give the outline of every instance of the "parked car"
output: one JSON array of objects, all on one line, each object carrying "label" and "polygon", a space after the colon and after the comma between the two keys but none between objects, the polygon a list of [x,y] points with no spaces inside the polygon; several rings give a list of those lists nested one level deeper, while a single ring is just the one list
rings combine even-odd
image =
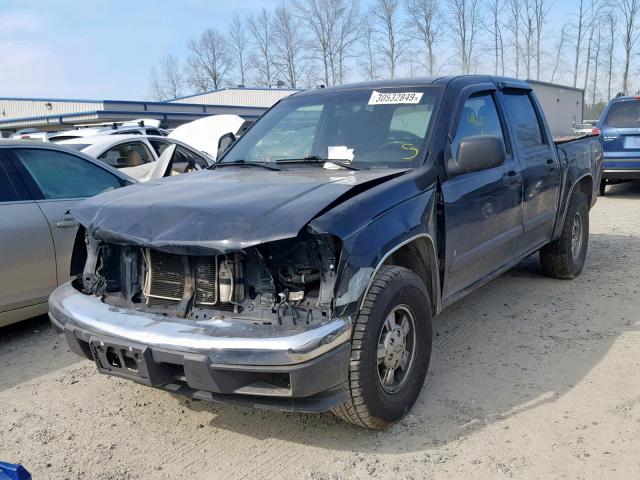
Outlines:
[{"label": "parked car", "polygon": [[600,134],[603,140],[604,152],[603,174],[600,186],[600,194],[604,195],[607,184],[628,180],[640,180],[640,96],[623,96],[612,99],[603,112],[597,127],[594,129],[594,133]]},{"label": "parked car", "polygon": [[217,115],[201,118],[179,126],[169,133],[169,138],[181,141],[200,151],[205,152],[215,160],[219,150],[227,147],[237,139],[253,122],[245,119],[237,115],[223,114],[225,115]]},{"label": "parked car", "polygon": [[[203,169],[213,165],[214,160],[205,154],[194,149],[182,142],[167,137],[132,135],[100,135],[91,137],[71,139],[59,142],[59,144],[78,150],[100,160],[113,167],[142,182],[156,179],[171,175]],[[168,153],[161,162],[162,155],[170,145],[175,145],[175,150]]]},{"label": "parked car", "polygon": [[50,137],[56,134],[56,132],[47,132],[39,131],[34,128],[28,128],[17,131],[8,138],[13,139],[34,140],[39,141],[48,142]]},{"label": "parked car", "polygon": [[102,125],[90,127],[80,127],[70,130],[62,131],[48,137],[48,141],[53,142],[59,142],[71,139],[90,137],[98,135],[144,135],[165,136],[169,133],[160,127],[160,122],[156,120],[142,119],[120,124],[115,123],[111,125]]},{"label": "parked car", "polygon": [[595,126],[589,123],[578,123],[573,125],[573,135],[591,135],[594,127]]},{"label": "parked car", "polygon": [[[332,411],[342,419],[370,428],[383,428],[404,416],[420,393],[430,360],[433,316],[538,250],[543,274],[557,278],[574,279],[583,269],[589,237],[589,211],[596,201],[602,152],[598,136],[554,144],[541,107],[527,82],[483,75],[436,78],[384,81],[305,91],[282,100],[259,119],[220,159],[213,169],[154,182],[155,188],[139,185],[90,199],[71,211],[83,227],[73,261],[75,280],[58,288],[50,297],[50,317],[57,330],[64,333],[72,351],[95,361],[99,371],[195,398],[290,410]],[[298,129],[305,131],[306,144],[290,147]]]},{"label": "parked car", "polygon": [[84,198],[133,183],[133,179],[85,155],[53,144],[20,140],[0,140],[0,327],[47,312],[47,298],[54,288],[69,280],[70,259],[78,223],[66,212]]}]

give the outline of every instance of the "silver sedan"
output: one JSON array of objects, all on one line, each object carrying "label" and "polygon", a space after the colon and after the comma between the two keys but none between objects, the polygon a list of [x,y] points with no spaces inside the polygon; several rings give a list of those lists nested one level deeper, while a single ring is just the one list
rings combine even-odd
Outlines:
[{"label": "silver sedan", "polygon": [[21,140],[0,141],[0,327],[47,312],[47,298],[56,287],[69,280],[71,255],[77,232],[77,223],[68,213],[69,209],[84,198],[136,182],[132,178],[84,154],[54,144]]}]

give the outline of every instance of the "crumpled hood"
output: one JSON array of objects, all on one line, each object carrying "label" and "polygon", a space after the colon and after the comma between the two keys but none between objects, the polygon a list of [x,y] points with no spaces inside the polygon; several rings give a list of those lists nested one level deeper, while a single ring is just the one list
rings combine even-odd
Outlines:
[{"label": "crumpled hood", "polygon": [[86,200],[71,210],[71,214],[96,238],[111,243],[126,243],[156,248],[172,253],[204,254],[237,250],[262,243],[296,236],[305,225],[324,209],[355,188],[360,190],[405,173],[406,169],[380,169],[365,171],[327,170],[319,167],[282,171],[270,171],[257,168],[224,167],[218,170],[198,172],[130,186],[102,194]]}]

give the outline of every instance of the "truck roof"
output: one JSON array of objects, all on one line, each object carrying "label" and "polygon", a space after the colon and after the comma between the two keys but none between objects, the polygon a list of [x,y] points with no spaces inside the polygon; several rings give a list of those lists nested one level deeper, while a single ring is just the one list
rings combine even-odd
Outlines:
[{"label": "truck roof", "polygon": [[507,82],[512,86],[531,89],[530,85],[526,81],[508,77],[485,75],[452,75],[450,76],[418,77],[412,78],[403,78],[379,80],[351,83],[328,87],[324,87],[302,91],[291,95],[295,97],[325,93],[328,92],[335,92],[369,88],[423,87],[433,85],[439,85],[446,86],[454,81],[462,83],[466,85],[477,83],[492,83],[497,85],[501,82]]}]

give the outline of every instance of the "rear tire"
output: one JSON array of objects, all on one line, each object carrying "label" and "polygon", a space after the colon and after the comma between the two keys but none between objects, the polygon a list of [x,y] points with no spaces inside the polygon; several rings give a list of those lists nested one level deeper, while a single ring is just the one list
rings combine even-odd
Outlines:
[{"label": "rear tire", "polygon": [[540,252],[540,262],[543,273],[547,276],[562,279],[572,279],[577,277],[583,268],[587,252],[589,232],[589,215],[587,199],[582,192],[574,192],[570,198],[560,238],[542,248]]},{"label": "rear tire", "polygon": [[602,179],[599,186],[599,196],[605,196],[606,187],[607,183],[605,179]]},{"label": "rear tire", "polygon": [[382,266],[378,271],[355,323],[352,335],[351,357],[348,376],[348,400],[332,410],[341,419],[366,428],[381,430],[402,418],[414,404],[422,388],[430,360],[432,337],[432,318],[430,302],[426,287],[418,276],[406,268],[395,266]]}]

